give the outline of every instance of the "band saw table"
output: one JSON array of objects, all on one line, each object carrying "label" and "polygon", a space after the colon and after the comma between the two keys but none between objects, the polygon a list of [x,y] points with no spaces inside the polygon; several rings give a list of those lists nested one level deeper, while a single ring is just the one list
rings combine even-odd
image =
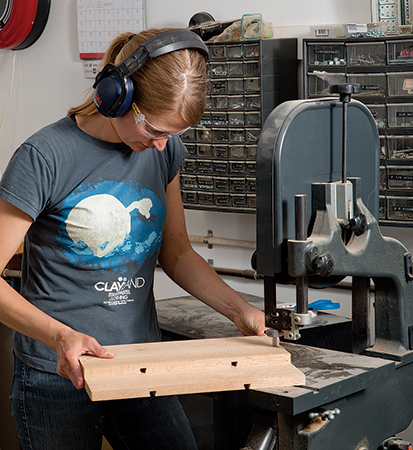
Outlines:
[{"label": "band saw table", "polygon": [[[251,450],[267,450],[324,449],[328,450],[355,449],[376,449],[384,439],[409,426],[409,414],[413,413],[412,397],[405,394],[413,388],[410,370],[406,370],[392,361],[283,341],[282,346],[290,352],[292,363],[306,375],[306,386],[283,388],[216,393],[207,400],[213,402],[210,419],[213,423],[214,440],[203,448],[218,450],[240,449],[247,442]],[[158,318],[164,337],[174,339],[196,339],[240,336],[235,324],[192,297],[186,296],[157,301]],[[351,322],[343,317],[321,312],[317,323],[303,327],[302,337],[305,342],[319,342],[321,337],[335,336],[335,341],[351,339]],[[243,293],[243,297],[259,308],[263,308],[263,298]],[[330,411],[334,419],[308,418],[309,414],[326,414]],[[208,414],[208,407],[202,410],[201,415]],[[377,434],[373,439],[370,433]],[[337,408],[341,414],[336,415]]]},{"label": "band saw table", "polygon": [[[257,151],[257,250],[252,259],[253,267],[264,276],[264,299],[246,298],[265,311],[268,333],[291,353],[293,364],[306,375],[306,385],[283,389],[262,389],[217,393],[214,399],[215,450],[239,449],[249,426],[257,419],[244,448],[266,450],[366,450],[412,448],[409,443],[393,437],[408,427],[413,417],[413,273],[410,253],[399,241],[382,236],[378,224],[379,137],[373,117],[363,104],[350,98],[359,89],[359,85],[334,85],[331,91],[339,96],[316,100],[300,100],[283,103],[273,110],[263,127]],[[164,334],[182,338],[227,337],[238,333],[233,325],[190,297],[157,302],[158,315]],[[352,278],[352,318],[346,319],[322,312],[317,315],[308,306],[308,288],[326,288],[334,286],[346,277]],[[295,284],[296,309],[284,309],[277,306],[276,284]],[[371,296],[371,282],[374,282],[374,302]]]}]

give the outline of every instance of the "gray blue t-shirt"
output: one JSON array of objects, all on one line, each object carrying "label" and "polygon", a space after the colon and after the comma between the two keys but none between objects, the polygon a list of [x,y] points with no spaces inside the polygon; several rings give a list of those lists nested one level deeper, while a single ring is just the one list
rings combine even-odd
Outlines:
[{"label": "gray blue t-shirt", "polygon": [[[101,345],[108,345],[155,341],[160,339],[153,295],[153,278],[167,212],[165,192],[168,184],[176,175],[186,155],[186,149],[179,138],[170,138],[163,152],[150,148],[142,152],[134,152],[124,144],[113,144],[98,140],[83,132],[70,118],[66,117],[34,134],[15,152],[0,182],[0,197],[12,204],[32,217],[34,221],[25,238],[23,261],[21,294],[34,305],[56,319],[78,331],[95,337]],[[46,346],[19,333],[14,333],[13,350],[22,361],[40,370],[56,372],[56,354]]]}]

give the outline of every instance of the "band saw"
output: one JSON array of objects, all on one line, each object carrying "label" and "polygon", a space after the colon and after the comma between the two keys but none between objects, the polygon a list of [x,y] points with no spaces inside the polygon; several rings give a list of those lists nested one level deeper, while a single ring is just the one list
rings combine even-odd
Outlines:
[{"label": "band saw", "polygon": [[[360,89],[359,85],[340,84],[331,86],[333,96],[324,99],[288,101],[276,107],[267,118],[261,133],[257,153],[257,248],[251,264],[264,279],[264,304],[268,334],[290,352],[292,363],[306,375],[306,385],[286,388],[251,389],[216,393],[212,396],[213,442],[205,447],[219,450],[359,450],[412,449],[412,445],[396,435],[408,427],[413,417],[413,276],[411,255],[401,242],[381,235],[378,222],[379,200],[379,136],[373,117],[365,105],[350,97]],[[193,299],[185,297],[157,302],[158,317],[164,334],[174,339],[236,336],[239,332],[221,316]],[[352,318],[346,318],[324,311],[315,311],[308,302],[308,288],[333,288],[344,281],[351,286]],[[276,299],[279,285],[295,285],[296,308],[286,308]],[[246,295],[249,302],[262,309],[263,298]]]},{"label": "band saw", "polygon": [[[293,363],[307,375],[307,385],[285,393],[277,393],[271,401],[277,405],[277,450],[319,449],[350,450],[412,448],[410,444],[392,436],[408,427],[413,417],[413,283],[411,255],[403,244],[394,239],[382,236],[378,222],[379,137],[375,122],[367,107],[351,98],[351,94],[360,92],[360,85],[339,84],[330,86],[330,92],[339,95],[319,100],[299,100],[286,102],[274,109],[264,125],[257,152],[257,250],[254,258],[257,272],[264,275],[264,288],[266,323],[275,343],[280,336],[293,356]],[[308,287],[321,288],[333,286],[348,276],[352,281],[352,328],[348,352],[337,351],[332,343],[327,351],[300,344],[301,331],[313,321],[316,313],[308,307]],[[296,308],[288,310],[277,306],[276,284],[296,284]],[[372,282],[374,286],[374,299],[370,294]]]}]

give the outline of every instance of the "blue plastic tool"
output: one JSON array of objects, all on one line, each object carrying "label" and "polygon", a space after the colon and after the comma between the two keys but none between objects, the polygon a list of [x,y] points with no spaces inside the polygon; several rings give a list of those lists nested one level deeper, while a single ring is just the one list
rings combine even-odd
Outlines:
[{"label": "blue plastic tool", "polygon": [[315,310],[320,310],[339,309],[340,307],[340,303],[333,302],[330,300],[325,299],[321,299],[313,302],[308,305],[309,308]]}]

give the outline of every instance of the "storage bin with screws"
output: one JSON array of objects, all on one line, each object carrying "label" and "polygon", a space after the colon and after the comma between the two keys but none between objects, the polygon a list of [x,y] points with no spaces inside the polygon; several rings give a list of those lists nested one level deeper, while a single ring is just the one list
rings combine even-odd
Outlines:
[{"label": "storage bin with screws", "polygon": [[362,89],[361,93],[354,95],[354,99],[363,102],[371,112],[378,128],[380,144],[379,209],[379,221],[380,225],[413,226],[413,36],[406,35],[335,39],[319,38],[304,39],[303,61],[304,65],[304,98],[313,98],[329,96],[329,86],[334,83],[359,83]]},{"label": "storage bin with screws", "polygon": [[263,124],[271,111],[280,103],[297,98],[297,40],[288,38],[211,43],[207,43],[210,57],[208,64],[209,84],[205,112],[201,120],[181,137],[188,151],[180,176],[182,197],[185,208],[207,210],[249,213],[255,213],[256,201],[256,173],[255,166],[257,146]]}]

